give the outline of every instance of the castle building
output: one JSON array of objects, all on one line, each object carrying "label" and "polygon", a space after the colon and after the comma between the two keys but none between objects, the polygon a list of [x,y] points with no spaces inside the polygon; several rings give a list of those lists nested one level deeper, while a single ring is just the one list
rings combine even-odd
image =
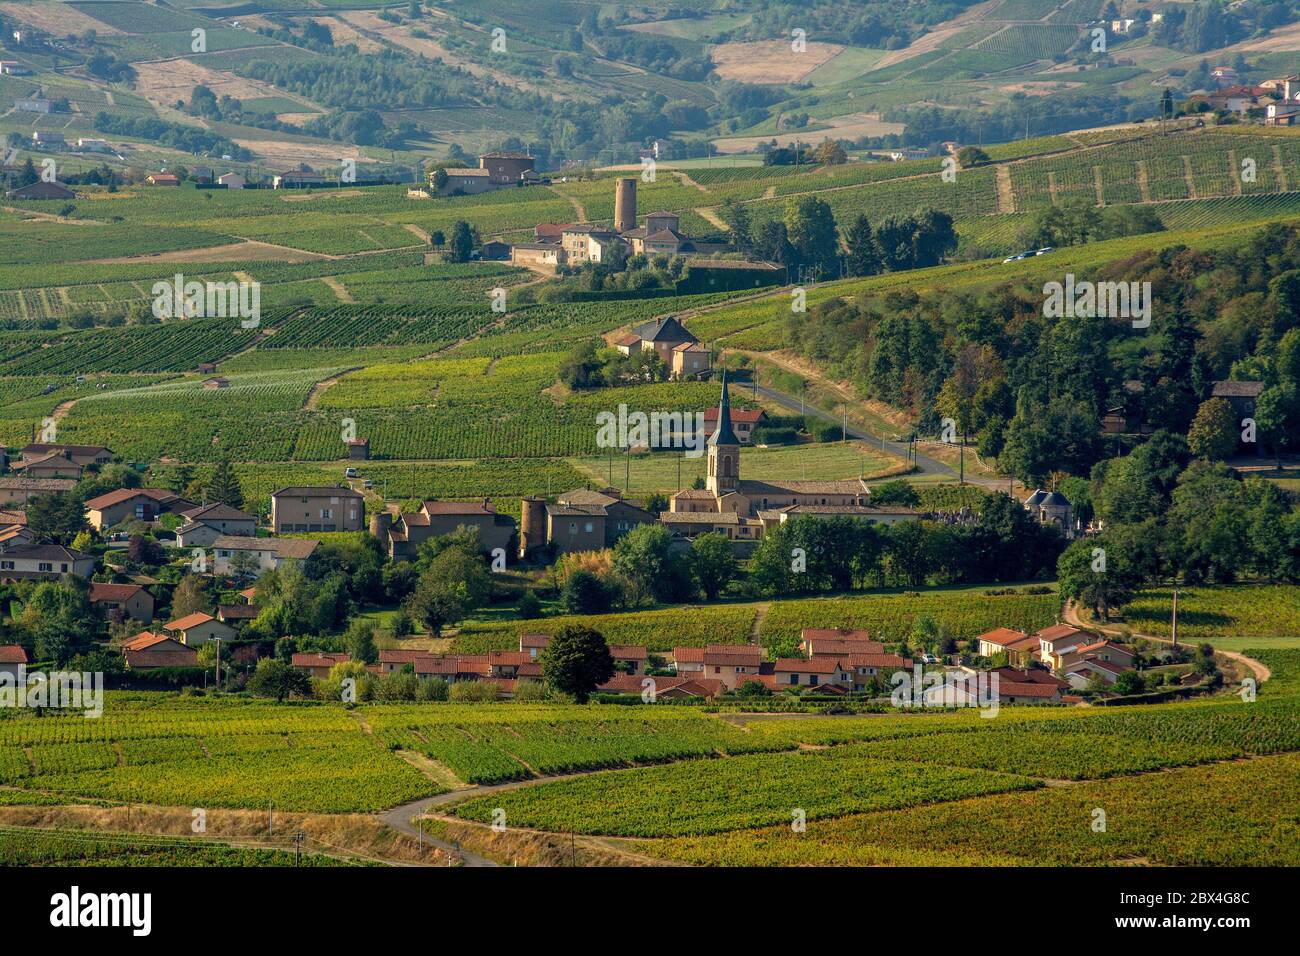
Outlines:
[{"label": "castle building", "polygon": [[1068,540],[1076,535],[1072,517],[1072,504],[1064,495],[1057,491],[1048,492],[1037,488],[1034,493],[1023,502],[1024,508],[1041,524],[1056,524]]}]

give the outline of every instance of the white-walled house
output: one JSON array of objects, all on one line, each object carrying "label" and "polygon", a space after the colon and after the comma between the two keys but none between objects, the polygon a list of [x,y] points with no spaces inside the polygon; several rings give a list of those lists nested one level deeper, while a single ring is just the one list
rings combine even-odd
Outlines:
[{"label": "white-walled house", "polygon": [[237,554],[248,554],[256,560],[259,572],[278,568],[283,560],[305,560],[311,555],[319,543],[316,539],[264,538],[230,535],[217,537],[212,546],[214,554],[213,569],[216,574],[225,575],[232,573],[232,562]]}]

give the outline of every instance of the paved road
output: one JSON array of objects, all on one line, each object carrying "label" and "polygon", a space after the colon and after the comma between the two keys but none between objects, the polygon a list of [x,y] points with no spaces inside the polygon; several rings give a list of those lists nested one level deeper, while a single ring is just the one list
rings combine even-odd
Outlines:
[{"label": "paved road", "polygon": [[401,805],[382,814],[381,819],[385,824],[427,843],[442,849],[460,860],[462,865],[469,867],[495,867],[500,866],[496,862],[469,852],[450,843],[434,838],[410,822],[412,818],[425,812],[430,806],[445,802],[462,794],[453,792]]},{"label": "paved road", "polygon": [[[800,399],[761,385],[756,388],[757,394],[788,409],[838,425],[842,424],[842,417],[800,401]],[[906,459],[909,445],[905,442],[889,442],[881,436],[871,434],[851,425],[846,428],[846,436],[875,446],[888,453]],[[915,463],[920,473],[956,479],[958,475],[952,468],[937,460],[923,455],[918,452],[915,456]],[[738,397],[756,391],[753,385],[739,384],[735,386]]]}]

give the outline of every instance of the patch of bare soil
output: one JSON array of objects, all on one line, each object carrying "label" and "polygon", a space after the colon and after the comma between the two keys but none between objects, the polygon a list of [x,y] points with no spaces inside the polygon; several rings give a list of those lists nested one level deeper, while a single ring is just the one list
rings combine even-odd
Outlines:
[{"label": "patch of bare soil", "polygon": [[820,42],[808,42],[803,53],[793,52],[790,40],[734,42],[714,46],[710,53],[716,72],[725,79],[756,84],[779,84],[799,81],[844,49],[843,45]]},{"label": "patch of bare soil", "polygon": [[153,104],[163,107],[173,107],[178,100],[188,101],[194,88],[199,85],[207,86],[219,97],[226,95],[243,100],[267,97],[285,97],[284,92],[272,86],[237,76],[233,73],[215,70],[184,58],[170,60],[135,63],[137,73],[136,92]]},{"label": "patch of bare soil", "polygon": [[123,32],[62,2],[0,2],[0,10],[13,19],[59,37],[75,34],[83,34],[89,29],[101,35],[115,35]]},{"label": "patch of bare soil", "polygon": [[865,136],[877,136],[900,134],[906,129],[904,124],[882,121],[876,113],[854,113],[831,118],[823,122],[830,128],[819,130],[801,130],[770,135],[728,138],[713,140],[719,153],[734,153],[753,152],[761,143],[775,141],[782,146],[792,144],[797,140],[802,143],[816,143],[826,138],[856,139]]},{"label": "patch of bare soil", "polygon": [[250,240],[242,242],[194,249],[178,250],[146,255],[93,260],[97,264],[129,263],[146,261],[159,262],[200,262],[204,263],[254,261],[302,262],[311,260],[330,258],[324,255]]}]

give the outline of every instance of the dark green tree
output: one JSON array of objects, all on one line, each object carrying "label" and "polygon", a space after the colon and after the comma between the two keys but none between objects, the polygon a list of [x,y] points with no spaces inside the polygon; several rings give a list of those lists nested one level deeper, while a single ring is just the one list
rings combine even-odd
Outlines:
[{"label": "dark green tree", "polygon": [[615,663],[604,638],[598,631],[584,627],[572,625],[563,628],[554,636],[541,656],[543,679],[552,689],[571,695],[579,704],[586,703],[591,693],[601,684],[611,679],[615,672]]}]

